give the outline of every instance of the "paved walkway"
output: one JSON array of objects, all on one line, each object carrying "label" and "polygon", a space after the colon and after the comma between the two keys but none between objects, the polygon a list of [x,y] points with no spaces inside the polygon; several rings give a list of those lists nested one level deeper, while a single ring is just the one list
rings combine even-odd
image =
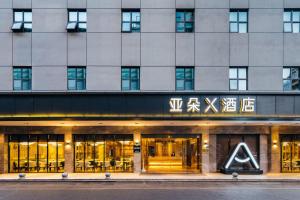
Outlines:
[{"label": "paved walkway", "polygon": [[[218,173],[200,174],[199,175],[195,174],[146,174],[124,173],[111,173],[111,181],[172,181],[232,181],[232,175],[226,175]],[[238,180],[243,181],[295,181],[300,182],[300,174],[289,173],[289,174],[278,173],[278,174],[270,174],[258,175],[239,175]],[[74,181],[101,181],[105,180],[105,173],[70,173],[65,180]],[[24,180],[49,181],[62,180],[62,173],[28,173],[24,179]],[[0,174],[0,181],[10,181],[19,180],[18,174]]]}]

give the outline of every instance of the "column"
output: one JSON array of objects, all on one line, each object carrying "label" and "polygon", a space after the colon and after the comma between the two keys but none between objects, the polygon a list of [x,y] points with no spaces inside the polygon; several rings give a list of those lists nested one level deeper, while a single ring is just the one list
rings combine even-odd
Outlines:
[{"label": "column", "polygon": [[3,154],[5,154],[4,149],[5,144],[3,143],[5,143],[4,134],[2,133],[0,133],[0,174],[6,173],[4,171],[5,164],[4,163],[5,158],[4,160],[5,155]]},{"label": "column", "polygon": [[280,146],[279,131],[279,127],[272,127],[271,130],[271,148],[270,171],[272,173],[280,173],[281,169],[280,156]]},{"label": "column", "polygon": [[269,149],[268,140],[268,135],[264,134],[261,134],[260,137],[260,163],[259,161],[260,165],[260,169],[263,170],[263,173],[267,173],[268,171],[268,160],[269,162],[268,155],[268,147]]},{"label": "column", "polygon": [[66,129],[64,141],[65,143],[65,172],[69,173],[73,173],[74,171],[74,162],[73,145],[74,145],[72,139],[72,129],[71,127],[67,127]]},{"label": "column", "polygon": [[0,133],[0,174],[4,173],[8,173],[8,138],[7,136],[6,138],[4,133]]},{"label": "column", "polygon": [[134,144],[136,147],[140,146],[140,151],[138,152],[134,152],[134,173],[139,173],[137,174],[141,173],[142,166],[141,163],[141,154],[142,156],[141,149],[141,133],[139,131],[135,131],[137,132],[134,132]]},{"label": "column", "polygon": [[216,139],[217,141],[217,135],[213,134],[215,135],[210,134],[212,135],[209,135],[209,172],[215,172],[217,171],[216,154],[217,144]]},{"label": "column", "polygon": [[202,164],[202,173],[204,174],[209,173],[209,147],[210,149],[209,140],[209,129],[207,128],[205,128],[202,133],[202,147],[201,145],[202,151],[202,160],[201,158]]}]

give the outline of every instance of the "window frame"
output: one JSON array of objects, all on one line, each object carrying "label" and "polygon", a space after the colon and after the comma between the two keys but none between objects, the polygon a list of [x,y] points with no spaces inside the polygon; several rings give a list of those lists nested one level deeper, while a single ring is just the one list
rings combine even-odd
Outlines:
[{"label": "window frame", "polygon": [[[85,9],[68,9],[68,16],[67,31],[70,32],[87,32],[87,10]],[[72,12],[76,12],[77,20],[75,21],[71,21],[70,18],[70,13]],[[81,13],[81,12],[85,13],[86,17],[86,20],[84,21],[80,21],[79,17],[79,13]],[[68,29],[68,25],[72,23],[76,23],[75,28],[73,29]],[[86,28],[80,28],[80,24],[85,24]]]},{"label": "window frame", "polygon": [[[195,31],[195,9],[176,9],[175,18],[175,23],[176,21],[175,28],[175,32],[178,33],[194,33]],[[184,21],[177,21],[177,13],[180,13],[178,12],[184,13]],[[184,25],[184,31],[178,31],[177,24],[180,24],[178,23],[183,23]],[[192,22],[186,20],[186,17],[187,13],[192,13]],[[187,23],[191,23],[192,25],[192,31],[187,31],[188,29],[186,26]]]},{"label": "window frame", "polygon": [[[13,25],[11,29],[15,32],[32,32],[32,9],[13,9]],[[29,22],[30,21],[25,21],[25,13],[31,13],[31,21]],[[16,13],[22,13],[22,21],[16,21]],[[15,29],[13,28],[15,24],[18,24],[16,23],[21,23],[21,25],[20,29]],[[26,28],[25,26],[26,24],[30,24],[31,26],[31,28]]]},{"label": "window frame", "polygon": [[[288,91],[295,92],[300,91],[300,67],[296,66],[285,66],[284,68],[283,66],[282,75],[282,87],[283,91],[288,92]],[[298,78],[292,78],[292,69],[297,69],[298,73]],[[293,85],[293,81],[298,81],[299,83],[298,88],[299,89],[293,90],[292,83]],[[285,81],[290,81],[290,88],[287,90],[285,89],[284,84]],[[287,78],[284,77],[284,71],[285,69],[289,69],[289,77]]]},{"label": "window frame", "polygon": [[[121,90],[124,91],[140,91],[140,67],[136,66],[131,67],[123,66],[121,68]],[[129,69],[129,78],[127,79],[123,79],[123,70],[126,70],[124,69]],[[137,69],[138,71],[138,75],[136,79],[133,79],[131,78],[132,70],[136,69],[135,70]],[[129,89],[124,89],[123,82],[124,80],[128,80],[129,82]],[[132,89],[132,83],[133,81],[137,81],[137,89]]]},{"label": "window frame", "polygon": [[[140,9],[122,9],[121,15],[122,13],[121,20],[121,32],[126,33],[140,33],[141,31],[141,14]],[[139,21],[137,22],[133,21],[133,18],[132,14],[135,13],[139,13]],[[130,21],[124,21],[124,19],[123,14],[125,13],[130,13]],[[125,24],[129,23],[130,30],[124,30],[124,22]],[[138,24],[139,26],[139,30],[133,30],[133,24]]]},{"label": "window frame", "polygon": [[[300,33],[300,9],[284,9],[283,16],[283,32],[286,33]],[[299,17],[298,21],[294,21],[293,18],[293,14],[294,12],[298,12],[299,13]],[[288,11],[289,12],[290,18],[290,20],[289,21],[285,21],[285,15]],[[285,30],[285,26],[286,24],[290,24],[291,31],[287,31]],[[294,24],[298,24],[298,32],[294,32]]]},{"label": "window frame", "polygon": [[[86,71],[86,67],[84,66],[68,66],[67,69],[67,87],[68,91],[82,91],[86,90],[86,75],[87,77]],[[83,69],[84,71],[84,78],[77,78],[78,70],[79,69]],[[75,78],[69,78],[69,70],[71,69],[75,69]],[[70,80],[74,80],[75,82],[75,89],[71,89],[69,83]],[[78,89],[78,83],[79,81],[83,81],[84,85],[84,88],[80,89]]]},{"label": "window frame", "polygon": [[[194,91],[195,89],[195,67],[189,66],[177,66],[175,69],[175,90],[178,91]],[[184,78],[182,79],[178,79],[177,76],[177,70],[180,69],[184,69]],[[180,81],[178,80],[183,80],[184,84],[184,88],[182,89],[178,89],[178,86],[177,81]],[[186,74],[187,69],[192,69],[192,78],[190,79],[191,78],[186,78],[186,76],[187,72]],[[191,81],[192,85],[192,88],[191,89],[187,89],[186,87],[186,83],[187,81]]]},{"label": "window frame", "polygon": [[[248,67],[243,66],[239,67],[233,66],[231,67],[229,67],[229,90],[232,91],[247,91],[248,89]],[[230,69],[235,69],[237,70],[237,74],[236,78],[231,78],[230,75]],[[245,90],[241,90],[240,87],[239,81],[246,81],[246,88]],[[241,69],[245,69],[246,73],[246,78],[240,78],[239,74]],[[237,81],[237,89],[231,89],[231,81]]]},{"label": "window frame", "polygon": [[[248,33],[249,31],[249,26],[248,28],[249,20],[249,10],[247,9],[230,9],[229,16],[229,32],[232,33]],[[240,21],[240,13],[244,13],[245,11],[246,15],[246,18],[247,16],[246,22],[242,21]],[[237,21],[232,21],[230,20],[231,14],[232,13],[237,13]],[[246,32],[240,32],[240,24],[246,24]],[[237,24],[237,31],[232,31],[231,28],[231,24],[235,24],[233,23]]]},{"label": "window frame", "polygon": [[[14,66],[13,69],[13,90],[16,91],[28,91],[32,90],[32,67],[28,66]],[[21,78],[17,78],[15,79],[15,70],[17,70],[17,69],[21,70],[21,75],[20,73]],[[29,70],[29,78],[23,78],[23,74],[25,70]],[[15,81],[20,81],[21,83],[20,89],[16,88],[15,83]],[[23,82],[26,82],[24,81],[28,81],[29,85],[29,88],[24,88],[23,86]]]}]

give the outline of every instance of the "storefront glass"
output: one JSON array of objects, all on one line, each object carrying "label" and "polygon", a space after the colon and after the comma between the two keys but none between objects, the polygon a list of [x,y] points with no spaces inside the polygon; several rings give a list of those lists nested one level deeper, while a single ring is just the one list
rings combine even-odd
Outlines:
[{"label": "storefront glass", "polygon": [[201,143],[200,135],[192,135],[188,134],[180,135],[157,135],[148,134],[146,135],[142,135],[142,167],[143,171],[155,173],[178,173],[187,172],[200,173],[201,169],[200,167]]},{"label": "storefront glass", "polygon": [[43,173],[48,172],[64,172],[64,135],[9,135],[9,172],[39,172]]},{"label": "storefront glass", "polygon": [[300,171],[300,135],[281,135],[281,171],[284,172],[292,172],[299,173]]},{"label": "storefront glass", "polygon": [[75,162],[75,172],[133,172],[133,135],[98,135],[74,135],[74,139],[75,145],[74,144]]}]

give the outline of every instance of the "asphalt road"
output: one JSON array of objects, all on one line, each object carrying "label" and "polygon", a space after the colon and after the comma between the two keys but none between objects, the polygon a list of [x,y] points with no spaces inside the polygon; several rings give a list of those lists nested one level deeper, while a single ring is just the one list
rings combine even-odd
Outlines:
[{"label": "asphalt road", "polygon": [[300,200],[300,183],[240,183],[242,182],[230,183],[226,182],[220,183],[162,183],[160,182],[148,183],[71,183],[22,183],[0,183],[0,200]]}]

